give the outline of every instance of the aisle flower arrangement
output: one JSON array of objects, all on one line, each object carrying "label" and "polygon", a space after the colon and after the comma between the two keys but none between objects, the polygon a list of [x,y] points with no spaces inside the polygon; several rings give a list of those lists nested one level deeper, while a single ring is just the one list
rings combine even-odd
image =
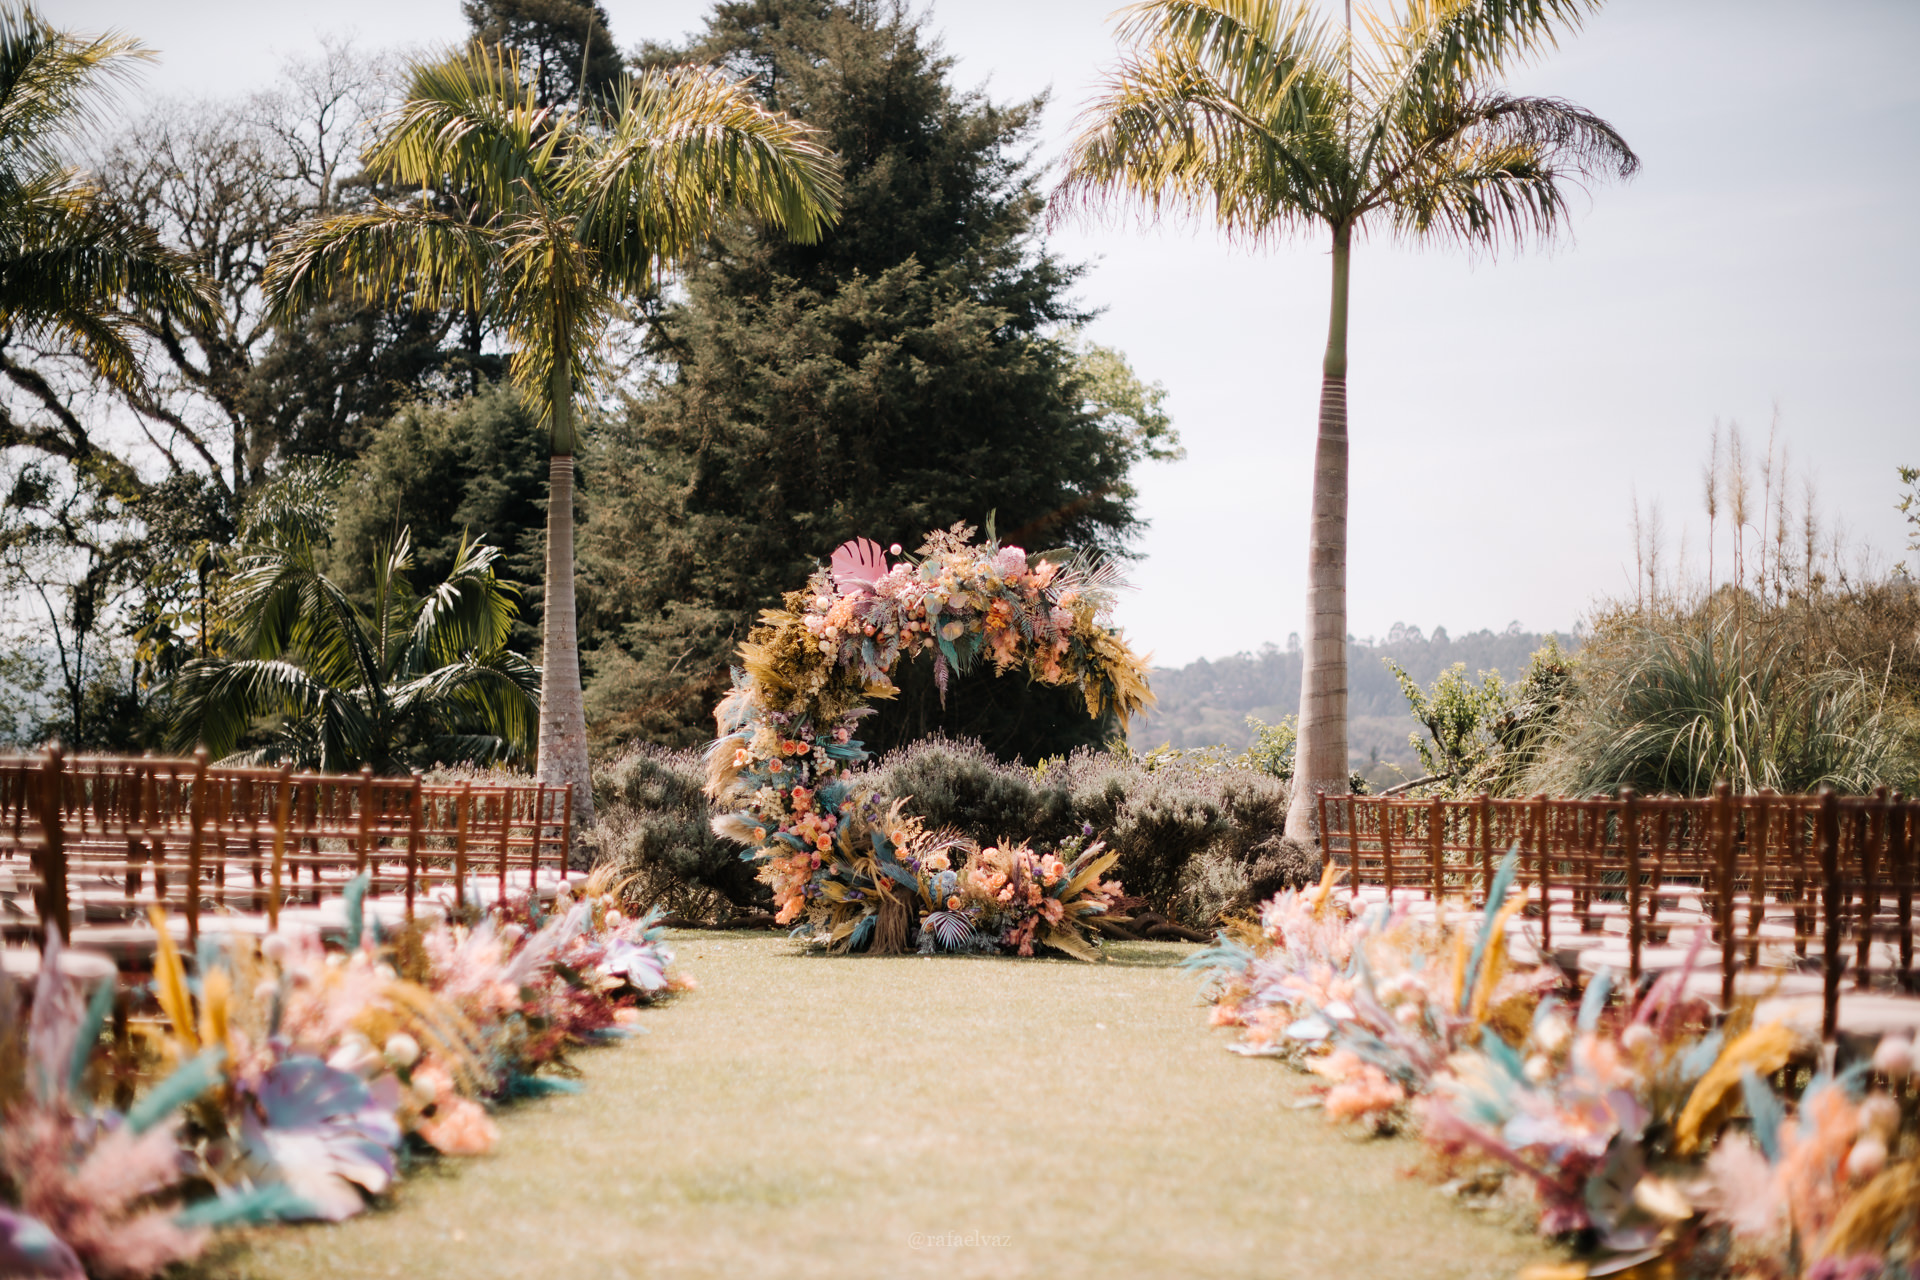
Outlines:
[{"label": "aisle flower arrangement", "polygon": [[[1145,664],[1107,623],[1118,581],[1110,564],[1073,557],[1031,556],[1019,547],[973,542],[973,529],[959,526],[930,536],[915,557],[861,539],[843,545],[802,591],[787,594],[784,609],[768,611],[742,648],[734,689],[715,712],[720,736],[709,751],[709,793],[724,811],[714,822],[716,832],[743,845],[775,896],[777,918],[833,949],[898,953],[916,944],[942,951],[988,945],[1029,955],[1036,944],[1091,959],[1090,928],[1119,890],[1080,870],[1062,880],[1034,875],[1033,868],[1097,861],[1083,844],[1038,852],[1017,841],[979,850],[921,830],[906,835],[898,803],[853,785],[849,773],[869,757],[854,733],[869,700],[893,696],[892,672],[901,660],[929,659],[943,695],[950,677],[985,658],[999,673],[1019,669],[1040,682],[1081,686],[1090,715],[1132,716],[1150,701]],[[992,891],[935,893],[927,877],[949,872],[969,884],[1004,877]],[[1024,896],[1039,882],[1039,901],[1016,905],[993,897],[1017,878]],[[942,915],[929,942],[921,922]],[[970,905],[947,908],[949,897]]]},{"label": "aisle flower arrangement", "polygon": [[1335,890],[1335,869],[1314,889],[1281,894],[1264,908],[1258,927],[1230,932],[1190,962],[1208,974],[1215,1024],[1240,1028],[1236,1051],[1285,1058],[1325,1079],[1320,1102],[1331,1118],[1383,1128],[1413,1127],[1457,1185],[1485,1187],[1490,1173],[1529,1189],[1543,1233],[1573,1237],[1601,1253],[1601,1262],[1568,1264],[1565,1276],[1645,1270],[1648,1275],[1910,1280],[1920,1275],[1920,1087],[1911,1041],[1889,1036],[1872,1058],[1837,1073],[1780,1023],[1754,1025],[1750,1000],[1721,1015],[1685,995],[1688,966],[1653,981],[1643,993],[1619,992],[1604,971],[1575,994],[1557,969],[1516,967],[1505,954],[1506,922],[1522,900],[1509,857],[1484,912],[1447,922],[1409,920],[1406,908],[1378,904],[1357,915]]},{"label": "aisle flower arrangement", "polygon": [[498,1138],[488,1108],[513,1096],[569,1089],[567,1050],[624,1033],[641,1006],[688,987],[652,918],[625,917],[606,874],[596,874],[578,893],[563,889],[548,913],[524,898],[468,924],[413,925],[386,935],[362,922],[363,880],[351,888],[345,946],[328,946],[314,933],[203,939],[196,956],[182,957],[160,919],[152,990],[160,1017],[136,1025],[123,1045],[102,1042],[115,984],[100,982],[90,994],[60,970],[58,938],[51,940],[30,998],[0,982],[0,1274],[138,1280],[200,1253],[217,1227],[275,1221],[338,1220],[357,1214],[399,1178],[411,1149],[453,1156],[485,1153]]}]

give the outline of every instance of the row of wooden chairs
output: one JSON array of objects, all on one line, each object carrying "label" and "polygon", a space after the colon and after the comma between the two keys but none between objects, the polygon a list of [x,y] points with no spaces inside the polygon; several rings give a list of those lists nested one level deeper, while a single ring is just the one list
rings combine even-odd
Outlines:
[{"label": "row of wooden chairs", "polygon": [[1347,870],[1351,894],[1484,904],[1498,865],[1508,849],[1518,850],[1527,899],[1526,914],[1541,951],[1569,964],[1617,957],[1636,982],[1647,967],[1670,968],[1680,954],[1700,954],[1677,940],[1705,930],[1706,955],[1720,970],[1721,1000],[1731,1003],[1743,973],[1817,970],[1822,976],[1824,1027],[1833,1034],[1842,985],[1850,970],[1856,990],[1912,991],[1916,863],[1920,863],[1920,804],[1884,790],[1862,797],[1731,793],[1724,785],[1707,798],[1639,797],[1629,788],[1612,797],[1496,799],[1486,795],[1459,800],[1319,795],[1323,848]]},{"label": "row of wooden chairs", "polygon": [[70,941],[94,928],[124,928],[156,906],[183,917],[189,942],[197,943],[203,916],[251,913],[276,929],[283,908],[316,907],[366,872],[370,898],[402,897],[407,918],[428,898],[456,904],[538,887],[565,876],[571,835],[572,787],[485,781],[430,786],[419,776],[325,775],[282,769],[214,766],[203,751],[190,758],[66,756],[56,747],[36,756],[0,760],[0,932],[42,938],[50,926]]}]

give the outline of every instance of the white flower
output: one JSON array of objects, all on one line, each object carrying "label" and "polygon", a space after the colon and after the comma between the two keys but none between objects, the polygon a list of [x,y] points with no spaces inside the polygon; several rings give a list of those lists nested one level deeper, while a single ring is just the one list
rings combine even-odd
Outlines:
[{"label": "white flower", "polygon": [[1911,1074],[1914,1067],[1914,1049],[1911,1041],[1896,1035],[1889,1035],[1882,1038],[1873,1056],[1872,1069],[1876,1072],[1895,1079]]},{"label": "white flower", "polygon": [[367,1079],[378,1073],[384,1065],[384,1060],[364,1036],[356,1032],[349,1032],[342,1040],[339,1046],[327,1060],[327,1066]]},{"label": "white flower", "polygon": [[1849,1152],[1846,1163],[1848,1177],[1858,1181],[1865,1181],[1874,1177],[1884,1169],[1888,1156],[1888,1149],[1884,1141],[1876,1135],[1869,1135],[1856,1140]]},{"label": "white flower", "polygon": [[1555,1013],[1541,1020],[1535,1029],[1533,1037],[1535,1042],[1544,1053],[1551,1054],[1557,1053],[1568,1044],[1572,1036],[1572,1029],[1566,1019]]},{"label": "white flower", "polygon": [[403,1031],[393,1035],[388,1039],[384,1048],[385,1059],[392,1065],[399,1069],[411,1068],[421,1055],[421,1047],[415,1038]]}]

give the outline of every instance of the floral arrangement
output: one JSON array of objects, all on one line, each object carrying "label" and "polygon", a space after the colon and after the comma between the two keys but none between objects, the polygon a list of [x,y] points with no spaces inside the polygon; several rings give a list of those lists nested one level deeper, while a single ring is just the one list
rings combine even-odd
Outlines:
[{"label": "floral arrangement", "polygon": [[[1286,1058],[1325,1078],[1321,1104],[1331,1117],[1385,1129],[1412,1125],[1462,1188],[1514,1180],[1530,1190],[1542,1232],[1573,1235],[1610,1255],[1595,1273],[1644,1264],[1666,1275],[1912,1280],[1920,1274],[1920,1131],[1913,1045],[1903,1037],[1884,1038],[1873,1057],[1839,1072],[1780,1023],[1754,1025],[1751,1000],[1721,1015],[1684,995],[1691,964],[1661,977],[1640,994],[1617,992],[1605,971],[1575,993],[1557,969],[1515,967],[1503,952],[1507,921],[1522,901],[1509,857],[1479,918],[1419,923],[1384,903],[1355,915],[1333,890],[1335,868],[1314,889],[1281,894],[1264,908],[1258,926],[1229,932],[1191,962],[1208,973],[1216,1024],[1241,1028],[1238,1052]],[[1586,1276],[1589,1265],[1577,1262],[1554,1275]]]},{"label": "floral arrangement", "polygon": [[[775,896],[778,917],[840,950],[904,951],[922,930],[917,916],[961,913],[938,923],[955,950],[983,938],[1029,955],[1036,940],[1074,955],[1093,955],[1077,923],[1105,910],[1097,878],[1045,881],[1030,925],[980,899],[961,909],[942,905],[960,893],[934,894],[927,875],[964,873],[946,864],[959,842],[915,829],[906,839],[899,804],[852,785],[849,772],[868,757],[854,733],[869,700],[894,695],[891,674],[900,660],[930,659],[943,697],[952,672],[965,672],[984,656],[1000,673],[1022,667],[1036,681],[1082,686],[1090,715],[1132,716],[1151,700],[1144,663],[1107,624],[1117,583],[1113,565],[1069,556],[1031,556],[1019,547],[974,542],[971,527],[932,533],[914,557],[863,539],[844,544],[802,590],[787,594],[784,609],[768,611],[743,646],[734,689],[715,712],[721,735],[710,750],[708,792],[726,811],[713,823],[718,834],[741,843]],[[1022,894],[1036,882],[1029,865],[1068,865],[1088,850],[1039,854],[1018,844],[966,852],[965,873],[983,884],[995,875],[1020,880]],[[1047,891],[1077,884],[1067,900]]]},{"label": "floral arrangement", "polygon": [[1114,910],[1124,893],[1118,881],[1101,879],[1118,858],[1084,827],[1082,834],[1043,854],[1013,841],[971,851],[961,867],[950,868],[941,861],[919,877],[921,911],[919,949],[923,954],[989,949],[1031,956],[1037,943],[1080,959],[1093,960],[1102,923],[1126,923]]},{"label": "floral arrangement", "polygon": [[[623,1034],[641,1006],[693,984],[669,969],[672,959],[652,918],[627,918],[604,871],[575,892],[563,889],[548,915],[524,898],[473,923],[407,927],[384,938],[361,923],[362,880],[351,887],[346,947],[329,949],[314,933],[203,941],[197,957],[182,958],[160,919],[153,991],[161,1016],[142,1025],[129,1047],[110,1050],[100,1042],[115,985],[103,981],[87,999],[78,980],[61,975],[57,937],[50,943],[25,1017],[16,991],[0,986],[0,1273],[140,1280],[199,1253],[216,1227],[276,1220],[339,1220],[359,1212],[399,1176],[399,1152],[409,1141],[450,1156],[486,1153],[498,1137],[487,1108],[511,1096],[568,1089],[566,1053],[570,1047]],[[132,1094],[130,1106],[100,1101]]]}]

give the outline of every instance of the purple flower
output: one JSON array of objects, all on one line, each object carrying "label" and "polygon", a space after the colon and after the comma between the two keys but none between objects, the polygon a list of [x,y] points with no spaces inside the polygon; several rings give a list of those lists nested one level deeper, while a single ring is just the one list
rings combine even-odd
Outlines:
[{"label": "purple flower", "polygon": [[396,1118],[397,1088],[390,1076],[380,1079],[383,1096],[355,1075],[331,1067],[316,1058],[299,1055],[269,1068],[253,1096],[257,1106],[244,1114],[242,1128],[248,1155],[264,1174],[282,1182],[305,1201],[311,1217],[338,1221],[362,1210],[361,1190],[375,1195],[387,1189],[395,1174],[394,1150],[402,1138]]}]

